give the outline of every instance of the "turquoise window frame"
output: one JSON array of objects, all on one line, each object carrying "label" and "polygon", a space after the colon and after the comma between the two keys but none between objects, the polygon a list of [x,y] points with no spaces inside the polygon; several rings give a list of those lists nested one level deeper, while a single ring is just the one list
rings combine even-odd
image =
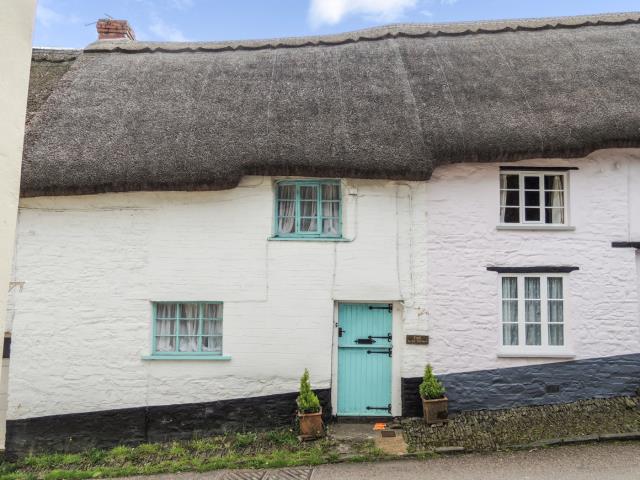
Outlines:
[{"label": "turquoise window frame", "polygon": [[[275,182],[274,206],[273,239],[342,239],[342,189],[340,180],[328,180],[283,180]],[[279,186],[292,185],[296,187],[295,204],[295,231],[292,233],[280,233],[278,227],[279,220],[278,211],[280,198],[279,197]],[[314,232],[300,232],[301,209],[300,186],[314,186],[318,188],[316,216],[318,231]],[[323,220],[330,217],[324,217],[322,206],[323,199],[322,194],[322,185],[330,185],[338,187],[338,230],[336,234],[322,232]]]},{"label": "turquoise window frame", "polygon": [[[218,335],[205,335],[209,337],[214,336],[219,336],[221,340],[221,352],[202,351],[203,326],[204,320],[220,320],[222,328],[224,328],[224,323],[223,302],[219,301],[154,301],[152,304],[152,350],[151,355],[143,358],[147,360],[170,360],[174,359],[203,360],[209,359],[214,360],[227,360],[231,357],[223,355],[224,347],[224,330]],[[180,338],[180,305],[191,305],[198,304],[198,351],[192,352],[179,352]],[[158,351],[157,346],[157,305],[176,305],[176,311],[175,351]],[[204,318],[204,305],[215,304],[220,306],[218,316],[214,318]]]}]

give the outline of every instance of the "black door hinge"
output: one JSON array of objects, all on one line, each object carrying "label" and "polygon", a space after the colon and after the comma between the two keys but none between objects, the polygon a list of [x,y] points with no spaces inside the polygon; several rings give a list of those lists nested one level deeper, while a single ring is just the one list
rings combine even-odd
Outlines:
[{"label": "black door hinge", "polygon": [[388,357],[392,357],[392,350],[390,347],[389,349],[377,350],[367,350],[366,354],[384,354],[390,356]]},{"label": "black door hinge", "polygon": [[391,404],[387,404],[389,405],[385,407],[379,407],[367,406],[366,409],[369,410],[382,410],[387,411],[390,415],[391,413]]},{"label": "black door hinge", "polygon": [[387,310],[390,312],[392,312],[392,304],[388,304],[387,306],[383,307],[368,306],[369,310]]}]

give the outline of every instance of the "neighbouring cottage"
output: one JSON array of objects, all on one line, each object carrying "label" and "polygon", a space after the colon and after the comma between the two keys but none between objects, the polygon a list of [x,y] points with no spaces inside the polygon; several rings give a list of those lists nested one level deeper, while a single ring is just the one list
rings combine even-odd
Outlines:
[{"label": "neighbouring cottage", "polygon": [[182,438],[219,432],[291,424],[300,374],[308,367],[327,416],[418,416],[418,382],[427,361],[441,374],[454,411],[573,401],[582,398],[634,394],[640,380],[640,13],[538,20],[437,25],[403,25],[323,37],[211,43],[138,43],[125,21],[99,21],[100,40],[81,51],[34,50],[11,309],[6,449],[11,455],[43,450],[70,450]]}]

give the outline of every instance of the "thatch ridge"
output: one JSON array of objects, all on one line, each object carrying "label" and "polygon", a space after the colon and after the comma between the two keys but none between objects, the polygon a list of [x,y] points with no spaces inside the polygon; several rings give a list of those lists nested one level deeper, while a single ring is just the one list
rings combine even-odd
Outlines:
[{"label": "thatch ridge", "polygon": [[555,17],[484,21],[457,22],[436,24],[395,24],[352,31],[344,33],[315,36],[212,42],[159,42],[111,40],[94,42],[85,48],[86,52],[148,53],[157,52],[168,53],[207,52],[311,47],[318,46],[334,46],[367,41],[376,41],[397,38],[422,38],[448,36],[452,37],[485,34],[497,34],[511,32],[529,32],[556,29],[571,29],[587,27],[612,26],[640,23],[640,12],[619,13],[564,17]]}]

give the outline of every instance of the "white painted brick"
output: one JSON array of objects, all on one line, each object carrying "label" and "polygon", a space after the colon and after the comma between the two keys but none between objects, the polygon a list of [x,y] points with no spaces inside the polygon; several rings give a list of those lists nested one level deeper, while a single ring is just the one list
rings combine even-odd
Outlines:
[{"label": "white painted brick", "polygon": [[[637,188],[638,154],[615,150],[567,163],[581,166],[571,173],[570,208],[575,232],[498,232],[498,164],[454,165],[438,169],[430,182],[346,181],[343,224],[346,237],[354,240],[346,243],[269,241],[273,220],[272,178],[247,177],[237,189],[217,192],[150,192],[22,199],[19,220],[15,280],[27,282],[22,292],[11,292],[14,314],[8,419],[118,408],[215,400],[295,391],[303,368],[309,368],[315,388],[331,386],[334,300],[404,301],[404,333],[430,335],[430,346],[407,346],[394,354],[403,376],[419,376],[426,361],[443,373],[539,363],[546,360],[497,358],[498,312],[497,274],[485,271],[488,265],[572,264],[581,268],[570,275],[571,317],[568,321],[577,359],[640,351],[639,262],[632,249],[611,249],[611,240],[627,240],[637,220],[629,217],[638,205]],[[150,352],[151,321],[150,302],[154,300],[224,300],[224,351],[233,357],[230,362],[149,362],[141,359]],[[557,165],[563,161],[543,160],[538,165]]]}]

